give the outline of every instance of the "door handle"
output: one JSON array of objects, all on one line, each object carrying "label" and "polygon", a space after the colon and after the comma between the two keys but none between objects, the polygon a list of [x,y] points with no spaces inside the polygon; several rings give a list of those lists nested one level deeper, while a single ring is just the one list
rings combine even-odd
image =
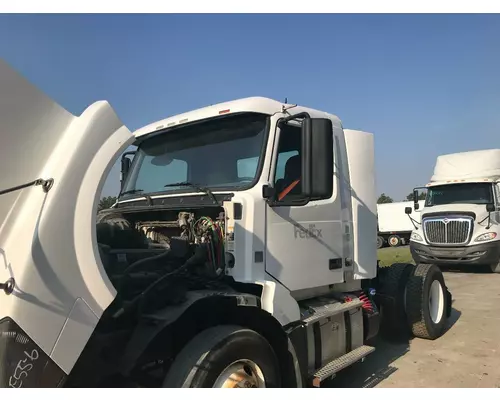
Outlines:
[{"label": "door handle", "polygon": [[15,286],[15,282],[14,278],[10,278],[4,283],[0,283],[0,290],[3,290],[6,295],[10,295],[13,291]]}]

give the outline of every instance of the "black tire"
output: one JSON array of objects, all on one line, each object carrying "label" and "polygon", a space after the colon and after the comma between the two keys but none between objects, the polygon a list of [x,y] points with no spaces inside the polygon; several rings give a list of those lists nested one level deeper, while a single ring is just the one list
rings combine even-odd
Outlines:
[{"label": "black tire", "polygon": [[[436,265],[428,264],[419,264],[413,270],[408,280],[407,286],[406,303],[406,312],[410,328],[414,336],[421,338],[433,340],[441,336],[446,328],[447,316],[448,297],[443,275],[441,271]],[[436,304],[435,313],[435,320],[432,319],[430,302],[431,288],[434,281],[438,281],[433,291],[433,298],[439,298],[432,304]],[[439,296],[439,290],[442,294]]]},{"label": "black tire", "polygon": [[250,360],[257,364],[261,370],[264,377],[266,387],[280,387],[281,382],[277,357],[267,340],[255,331],[243,327],[226,325],[210,328],[200,333],[187,343],[175,359],[163,383],[163,387],[174,388],[188,387],[193,388],[208,388],[213,387],[219,375],[229,366],[237,360],[246,359]]},{"label": "black tire", "polygon": [[396,235],[392,235],[388,237],[387,243],[392,247],[398,247],[401,245],[402,241],[400,237]]},{"label": "black tire", "polygon": [[384,241],[383,237],[379,236],[377,236],[377,249],[379,249],[383,247],[384,245]]},{"label": "black tire", "polygon": [[500,261],[499,263],[493,264],[489,266],[491,274],[492,273],[500,273]]},{"label": "black tire", "polygon": [[382,296],[383,300],[381,307],[381,313],[382,319],[381,332],[387,337],[393,337],[410,334],[406,321],[405,302],[405,290],[407,281],[415,265],[403,263],[396,263],[388,267],[380,268],[380,283],[379,292]]}]

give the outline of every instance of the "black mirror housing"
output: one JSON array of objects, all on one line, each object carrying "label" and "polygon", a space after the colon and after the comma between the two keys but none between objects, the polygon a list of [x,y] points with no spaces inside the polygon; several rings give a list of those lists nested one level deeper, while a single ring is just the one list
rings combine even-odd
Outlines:
[{"label": "black mirror housing", "polygon": [[420,204],[417,202],[418,203],[414,203],[414,209],[417,210],[420,208]]},{"label": "black mirror housing", "polygon": [[127,152],[122,155],[121,160],[121,177],[120,182],[121,190],[123,190],[123,186],[125,181],[127,177],[132,163],[131,159],[127,157],[127,156],[136,154],[134,153],[136,152]]},{"label": "black mirror housing", "polygon": [[276,190],[275,188],[268,185],[264,185],[262,188],[262,195],[264,199],[270,200],[273,201],[276,195]]},{"label": "black mirror housing", "polygon": [[410,207],[405,207],[405,214],[410,215],[412,212],[412,208]]},{"label": "black mirror housing", "polygon": [[304,118],[302,125],[302,156],[302,187],[303,195],[309,198],[318,199],[329,198],[333,192],[333,127],[331,119],[319,118]]},{"label": "black mirror housing", "polygon": [[415,210],[418,210],[418,204],[419,194],[417,189],[413,189],[413,198],[414,206]]},{"label": "black mirror housing", "polygon": [[487,212],[493,212],[495,211],[495,207],[493,203],[488,203],[487,205],[486,203],[486,208]]}]

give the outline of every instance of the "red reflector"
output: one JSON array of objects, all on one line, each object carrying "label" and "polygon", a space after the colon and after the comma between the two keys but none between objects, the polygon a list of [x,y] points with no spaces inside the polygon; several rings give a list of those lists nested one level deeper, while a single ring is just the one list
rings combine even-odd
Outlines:
[{"label": "red reflector", "polygon": [[219,111],[219,115],[222,114],[229,113],[230,111],[230,109],[225,109],[227,110],[223,110]]}]

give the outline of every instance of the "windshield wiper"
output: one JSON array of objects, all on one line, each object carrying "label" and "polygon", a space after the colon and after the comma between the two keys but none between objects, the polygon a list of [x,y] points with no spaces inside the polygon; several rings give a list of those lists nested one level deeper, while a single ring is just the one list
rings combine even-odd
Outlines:
[{"label": "windshield wiper", "polygon": [[118,195],[118,197],[122,197],[123,195],[132,194],[140,193],[144,191],[145,190],[139,189],[132,189],[134,190],[130,190],[122,192]]},{"label": "windshield wiper", "polygon": [[[119,199],[124,195],[131,194],[135,194],[144,192],[144,190],[140,189],[134,189],[132,190],[124,191],[118,195],[118,199]],[[143,197],[145,197],[147,202],[149,206],[151,206],[153,205],[151,197],[148,194],[144,194]]]},{"label": "windshield wiper", "polygon": [[203,186],[194,183],[188,182],[177,182],[179,183],[174,183],[165,185],[164,187],[191,187],[197,189],[197,190],[206,194],[211,197],[214,202],[218,205],[221,206],[218,201],[217,199],[211,190]]}]

